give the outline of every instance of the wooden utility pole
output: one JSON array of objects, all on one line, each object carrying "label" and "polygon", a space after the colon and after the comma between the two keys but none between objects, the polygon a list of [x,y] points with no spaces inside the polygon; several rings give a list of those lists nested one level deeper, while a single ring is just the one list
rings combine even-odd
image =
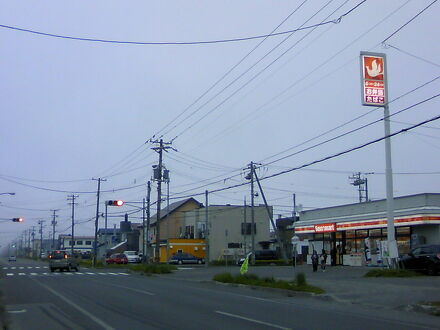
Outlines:
[{"label": "wooden utility pole", "polygon": [[68,201],[71,201],[70,205],[72,205],[72,209],[71,222],[72,220],[71,229],[71,254],[73,257],[74,251],[74,244],[75,240],[74,235],[74,216],[75,204],[75,199],[79,197],[80,196],[76,195],[73,194],[68,197]]}]

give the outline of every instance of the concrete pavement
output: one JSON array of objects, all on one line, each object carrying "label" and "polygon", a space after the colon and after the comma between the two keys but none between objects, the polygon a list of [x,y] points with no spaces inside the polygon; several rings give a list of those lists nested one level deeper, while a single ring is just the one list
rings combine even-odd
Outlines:
[{"label": "concrete pavement", "polygon": [[[364,274],[373,267],[351,267],[345,266],[327,267],[325,272],[319,270],[313,273],[311,265],[301,265],[296,267],[296,271],[305,273],[308,283],[322,288],[327,292],[317,299],[328,299],[341,303],[362,305],[380,309],[420,310],[420,306],[423,302],[440,301],[440,276],[422,276],[407,278],[364,278]],[[208,267],[200,267],[182,266],[173,274],[166,276],[195,281],[210,281],[215,274],[227,272],[239,274],[239,266],[221,267],[212,266]],[[248,271],[261,277],[272,276],[277,279],[290,280],[294,279],[295,271],[292,266],[250,266]]]}]

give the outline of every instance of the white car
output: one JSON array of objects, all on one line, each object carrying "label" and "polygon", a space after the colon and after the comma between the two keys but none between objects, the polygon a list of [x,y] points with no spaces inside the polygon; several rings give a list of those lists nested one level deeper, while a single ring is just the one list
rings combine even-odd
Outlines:
[{"label": "white car", "polygon": [[136,251],[126,251],[122,253],[127,257],[128,263],[139,263],[141,262],[141,258],[140,257]]},{"label": "white car", "polygon": [[16,256],[9,256],[8,261],[17,261]]}]

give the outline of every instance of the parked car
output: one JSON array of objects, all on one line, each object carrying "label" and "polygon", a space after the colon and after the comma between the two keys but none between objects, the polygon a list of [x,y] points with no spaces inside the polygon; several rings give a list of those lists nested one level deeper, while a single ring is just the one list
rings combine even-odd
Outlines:
[{"label": "parked car", "polygon": [[[272,250],[256,250],[255,253],[255,260],[275,260],[279,259],[276,253],[276,251]],[[242,265],[245,259],[245,257],[241,258],[237,261],[238,266],[239,265]],[[249,258],[253,257],[250,254]]]},{"label": "parked car", "polygon": [[180,252],[178,252],[169,258],[168,263],[171,264],[202,264],[205,262],[203,258],[200,258],[188,253]]},{"label": "parked car", "polygon": [[13,256],[9,256],[8,260],[9,262],[12,261],[17,261],[16,256],[12,255]]},{"label": "parked car", "polygon": [[42,259],[46,259],[48,256],[46,252],[41,252],[40,257]]},{"label": "parked car", "polygon": [[75,271],[79,271],[79,265],[77,261],[77,259],[70,255],[66,251],[62,250],[54,250],[56,251],[52,251],[49,255],[49,267],[51,272],[54,272],[57,268],[61,271],[66,270],[71,271],[74,269]]},{"label": "parked car", "polygon": [[431,275],[434,275],[440,272],[440,245],[421,245],[411,250],[409,254],[401,258],[399,262],[401,268],[413,270],[426,272]]},{"label": "parked car", "polygon": [[125,254],[119,253],[121,254],[114,254],[105,259],[106,264],[128,264],[128,260]]},{"label": "parked car", "polygon": [[141,259],[139,255],[136,251],[124,251],[123,253],[126,257],[128,259],[128,263],[140,263],[141,261]]}]

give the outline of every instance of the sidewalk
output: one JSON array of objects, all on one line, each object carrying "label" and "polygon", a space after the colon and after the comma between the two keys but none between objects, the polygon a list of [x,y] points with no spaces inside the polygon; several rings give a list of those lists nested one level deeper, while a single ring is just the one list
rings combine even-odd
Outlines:
[{"label": "sidewalk", "polygon": [[[416,305],[422,302],[440,301],[440,276],[424,276],[405,278],[366,278],[362,276],[373,267],[351,267],[345,266],[327,267],[325,272],[320,271],[313,273],[311,265],[301,265],[296,267],[296,271],[305,273],[307,282],[324,289],[326,293],[322,298],[331,299],[340,303],[357,304],[384,309],[411,309],[411,305]],[[238,275],[240,267],[236,266],[224,267],[188,267],[184,266],[179,268],[171,277],[197,281],[210,281],[215,274],[227,272]],[[290,280],[294,279],[295,269],[291,266],[250,266],[248,271],[261,277],[272,276],[277,279]]]}]

